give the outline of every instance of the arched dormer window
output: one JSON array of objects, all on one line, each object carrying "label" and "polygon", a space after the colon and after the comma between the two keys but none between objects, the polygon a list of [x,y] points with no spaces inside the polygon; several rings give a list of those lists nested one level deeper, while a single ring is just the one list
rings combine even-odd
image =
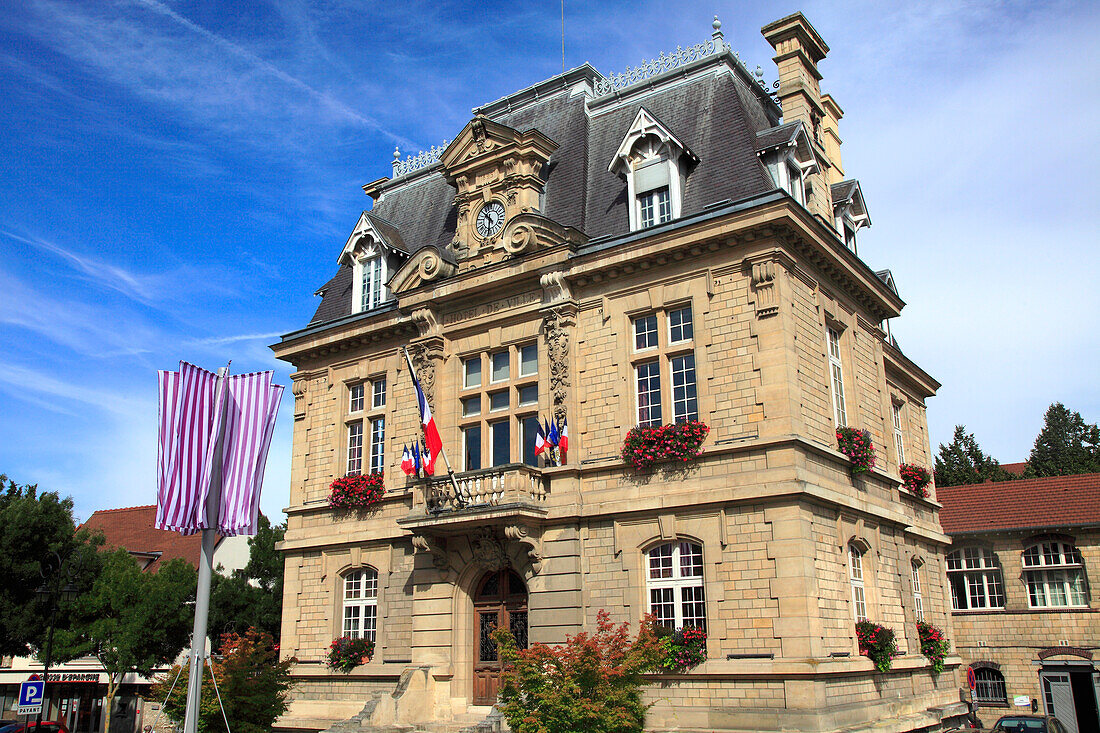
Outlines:
[{"label": "arched dormer window", "polygon": [[682,628],[689,625],[706,630],[706,610],[703,571],[703,549],[701,545],[684,540],[660,544],[650,549],[646,554],[647,589],[649,594],[649,611],[660,625],[670,628]]},{"label": "arched dormer window", "polygon": [[626,178],[628,193],[630,230],[634,231],[666,222],[681,216],[683,194],[688,165],[698,158],[645,108],[641,107],[607,170]]},{"label": "arched dormer window", "polygon": [[956,550],[947,555],[946,562],[953,610],[962,610],[996,608],[1003,608],[1005,603],[1003,580],[1000,566],[995,554],[985,548],[977,547],[964,547]]},{"label": "arched dormer window", "polygon": [[365,567],[347,572],[342,579],[342,635],[357,638],[364,638],[376,641],[377,623],[378,574],[374,568]]},{"label": "arched dormer window", "polygon": [[394,299],[386,283],[393,273],[391,268],[408,256],[395,226],[366,212],[361,217],[341,253],[339,260],[341,264],[351,267],[353,271],[351,313],[365,312],[377,308]]},{"label": "arched dormer window", "polygon": [[1029,605],[1033,608],[1082,607],[1087,605],[1083,562],[1078,549],[1070,542],[1052,540],[1035,543],[1026,548],[1021,557],[1028,589]]}]

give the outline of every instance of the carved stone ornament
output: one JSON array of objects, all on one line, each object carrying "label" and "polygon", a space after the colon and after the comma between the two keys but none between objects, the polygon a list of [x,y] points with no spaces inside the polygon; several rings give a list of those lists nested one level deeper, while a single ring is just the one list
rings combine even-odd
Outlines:
[{"label": "carved stone ornament", "polygon": [[409,349],[410,357],[426,399],[434,412],[435,408],[434,397],[434,390],[437,365],[443,358],[443,345],[441,339],[431,339],[427,341],[411,345]]},{"label": "carved stone ornament", "polygon": [[415,535],[412,539],[412,544],[416,552],[430,554],[433,565],[440,574],[447,576],[451,570],[445,539],[427,535]]},{"label": "carved stone ornament", "polygon": [[751,273],[751,283],[756,296],[755,311],[758,319],[777,314],[779,310],[779,294],[776,285],[778,265],[775,260],[752,263]]},{"label": "carved stone ornament", "polygon": [[543,559],[541,538],[536,538],[531,535],[526,525],[509,525],[504,527],[504,536],[508,540],[527,547],[527,557],[533,573],[538,574],[542,568]]},{"label": "carved stone ornament", "polygon": [[574,228],[562,226],[537,212],[524,212],[512,218],[505,227],[502,238],[503,247],[510,255],[519,255],[527,252],[563,244],[567,244],[577,247],[587,242],[587,237]]},{"label": "carved stone ornament", "polygon": [[552,410],[555,418],[559,421],[565,420],[568,389],[571,385],[568,364],[569,340],[569,332],[574,324],[572,317],[553,310],[545,316],[543,322],[543,331],[547,349],[550,372],[550,391],[552,399]]},{"label": "carved stone ornament", "polygon": [[305,398],[308,387],[308,379],[296,379],[292,384],[292,392],[294,396],[294,419],[300,419],[304,418],[306,411],[306,402]]},{"label": "carved stone ornament", "polygon": [[502,542],[488,529],[481,529],[470,541],[474,561],[489,570],[500,570],[507,567],[511,564]]},{"label": "carved stone ornament", "polygon": [[418,330],[420,336],[433,336],[440,335],[441,331],[440,324],[434,311],[429,307],[426,307],[413,310],[411,316]]},{"label": "carved stone ornament", "polygon": [[544,291],[545,297],[545,303],[549,304],[572,299],[572,293],[563,273],[555,271],[544,274],[540,277],[540,284]]},{"label": "carved stone ornament", "polygon": [[455,265],[444,260],[441,253],[433,246],[429,246],[418,251],[403,264],[395,275],[391,286],[395,294],[399,294],[428,283],[444,279],[454,274],[457,269]]}]

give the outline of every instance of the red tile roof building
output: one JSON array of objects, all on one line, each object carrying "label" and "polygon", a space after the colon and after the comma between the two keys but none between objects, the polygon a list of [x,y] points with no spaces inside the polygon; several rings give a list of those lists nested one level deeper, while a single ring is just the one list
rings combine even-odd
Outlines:
[{"label": "red tile roof building", "polygon": [[1100,525],[1100,474],[1077,475],[1029,479],[937,488],[937,498],[943,505],[940,514],[941,525],[949,535],[994,531],[1005,531],[1054,527],[1061,528]]},{"label": "red tile roof building", "polygon": [[89,530],[102,532],[106,540],[105,546],[109,548],[121,547],[126,549],[138,558],[145,570],[156,571],[162,561],[178,558],[185,560],[197,569],[200,554],[201,534],[187,536],[154,528],[156,505],[148,505],[95,511],[81,527]]}]

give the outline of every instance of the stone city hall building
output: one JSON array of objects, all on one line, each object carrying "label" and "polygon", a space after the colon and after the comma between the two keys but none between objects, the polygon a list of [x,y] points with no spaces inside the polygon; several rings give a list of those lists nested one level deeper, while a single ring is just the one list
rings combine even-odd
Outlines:
[{"label": "stone city hall building", "polygon": [[[706,628],[708,661],[683,674],[653,674],[648,691],[650,728],[718,730],[935,730],[961,712],[954,673],[934,675],[919,650],[914,620],[949,623],[938,504],[900,489],[899,462],[930,464],[925,402],[940,385],[900,351],[885,330],[904,306],[887,271],[873,272],[856,253],[858,231],[870,223],[859,182],[845,176],[840,158],[839,103],[818,88],[827,45],[801,13],[766,25],[762,34],[774,48],[779,78],[773,92],[726,45],[717,18],[709,40],[620,75],[604,76],[586,64],[481,107],[450,144],[393,165],[393,176],[363,186],[375,203],[355,224],[310,324],[283,337],[274,352],[293,364],[294,428],[282,643],[297,659],[294,699],[280,727],[313,731],[354,715],[357,725],[478,720],[495,700],[501,670],[487,630],[505,623],[522,642],[558,643],[593,624],[600,608],[631,624],[651,612],[666,626]],[[683,467],[638,474],[619,457],[628,429],[694,419],[710,427],[700,458]],[[408,347],[457,475],[457,493],[441,466],[431,479],[408,478],[399,469],[401,448],[421,435],[416,399],[401,347]],[[384,471],[385,497],[370,513],[335,511],[328,505],[329,485],[337,476]],[[854,624],[866,617],[895,629],[903,653],[885,675],[858,653]],[[375,656],[346,676],[329,672],[323,662],[332,639],[347,633],[375,639]],[[874,442],[878,467],[854,479],[834,435],[838,424],[867,429]],[[560,466],[533,453],[539,416],[567,420],[572,443]]]}]

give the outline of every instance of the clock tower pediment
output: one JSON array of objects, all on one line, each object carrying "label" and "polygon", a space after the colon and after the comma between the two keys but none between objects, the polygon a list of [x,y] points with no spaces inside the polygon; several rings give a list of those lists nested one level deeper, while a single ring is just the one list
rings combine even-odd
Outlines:
[{"label": "clock tower pediment", "polygon": [[540,199],[545,184],[544,169],[558,144],[537,130],[519,131],[479,115],[469,122],[440,155],[444,177],[456,188],[457,226],[451,246],[461,271],[492,262],[514,253],[505,248],[504,237],[507,223],[521,214],[539,211]]}]

